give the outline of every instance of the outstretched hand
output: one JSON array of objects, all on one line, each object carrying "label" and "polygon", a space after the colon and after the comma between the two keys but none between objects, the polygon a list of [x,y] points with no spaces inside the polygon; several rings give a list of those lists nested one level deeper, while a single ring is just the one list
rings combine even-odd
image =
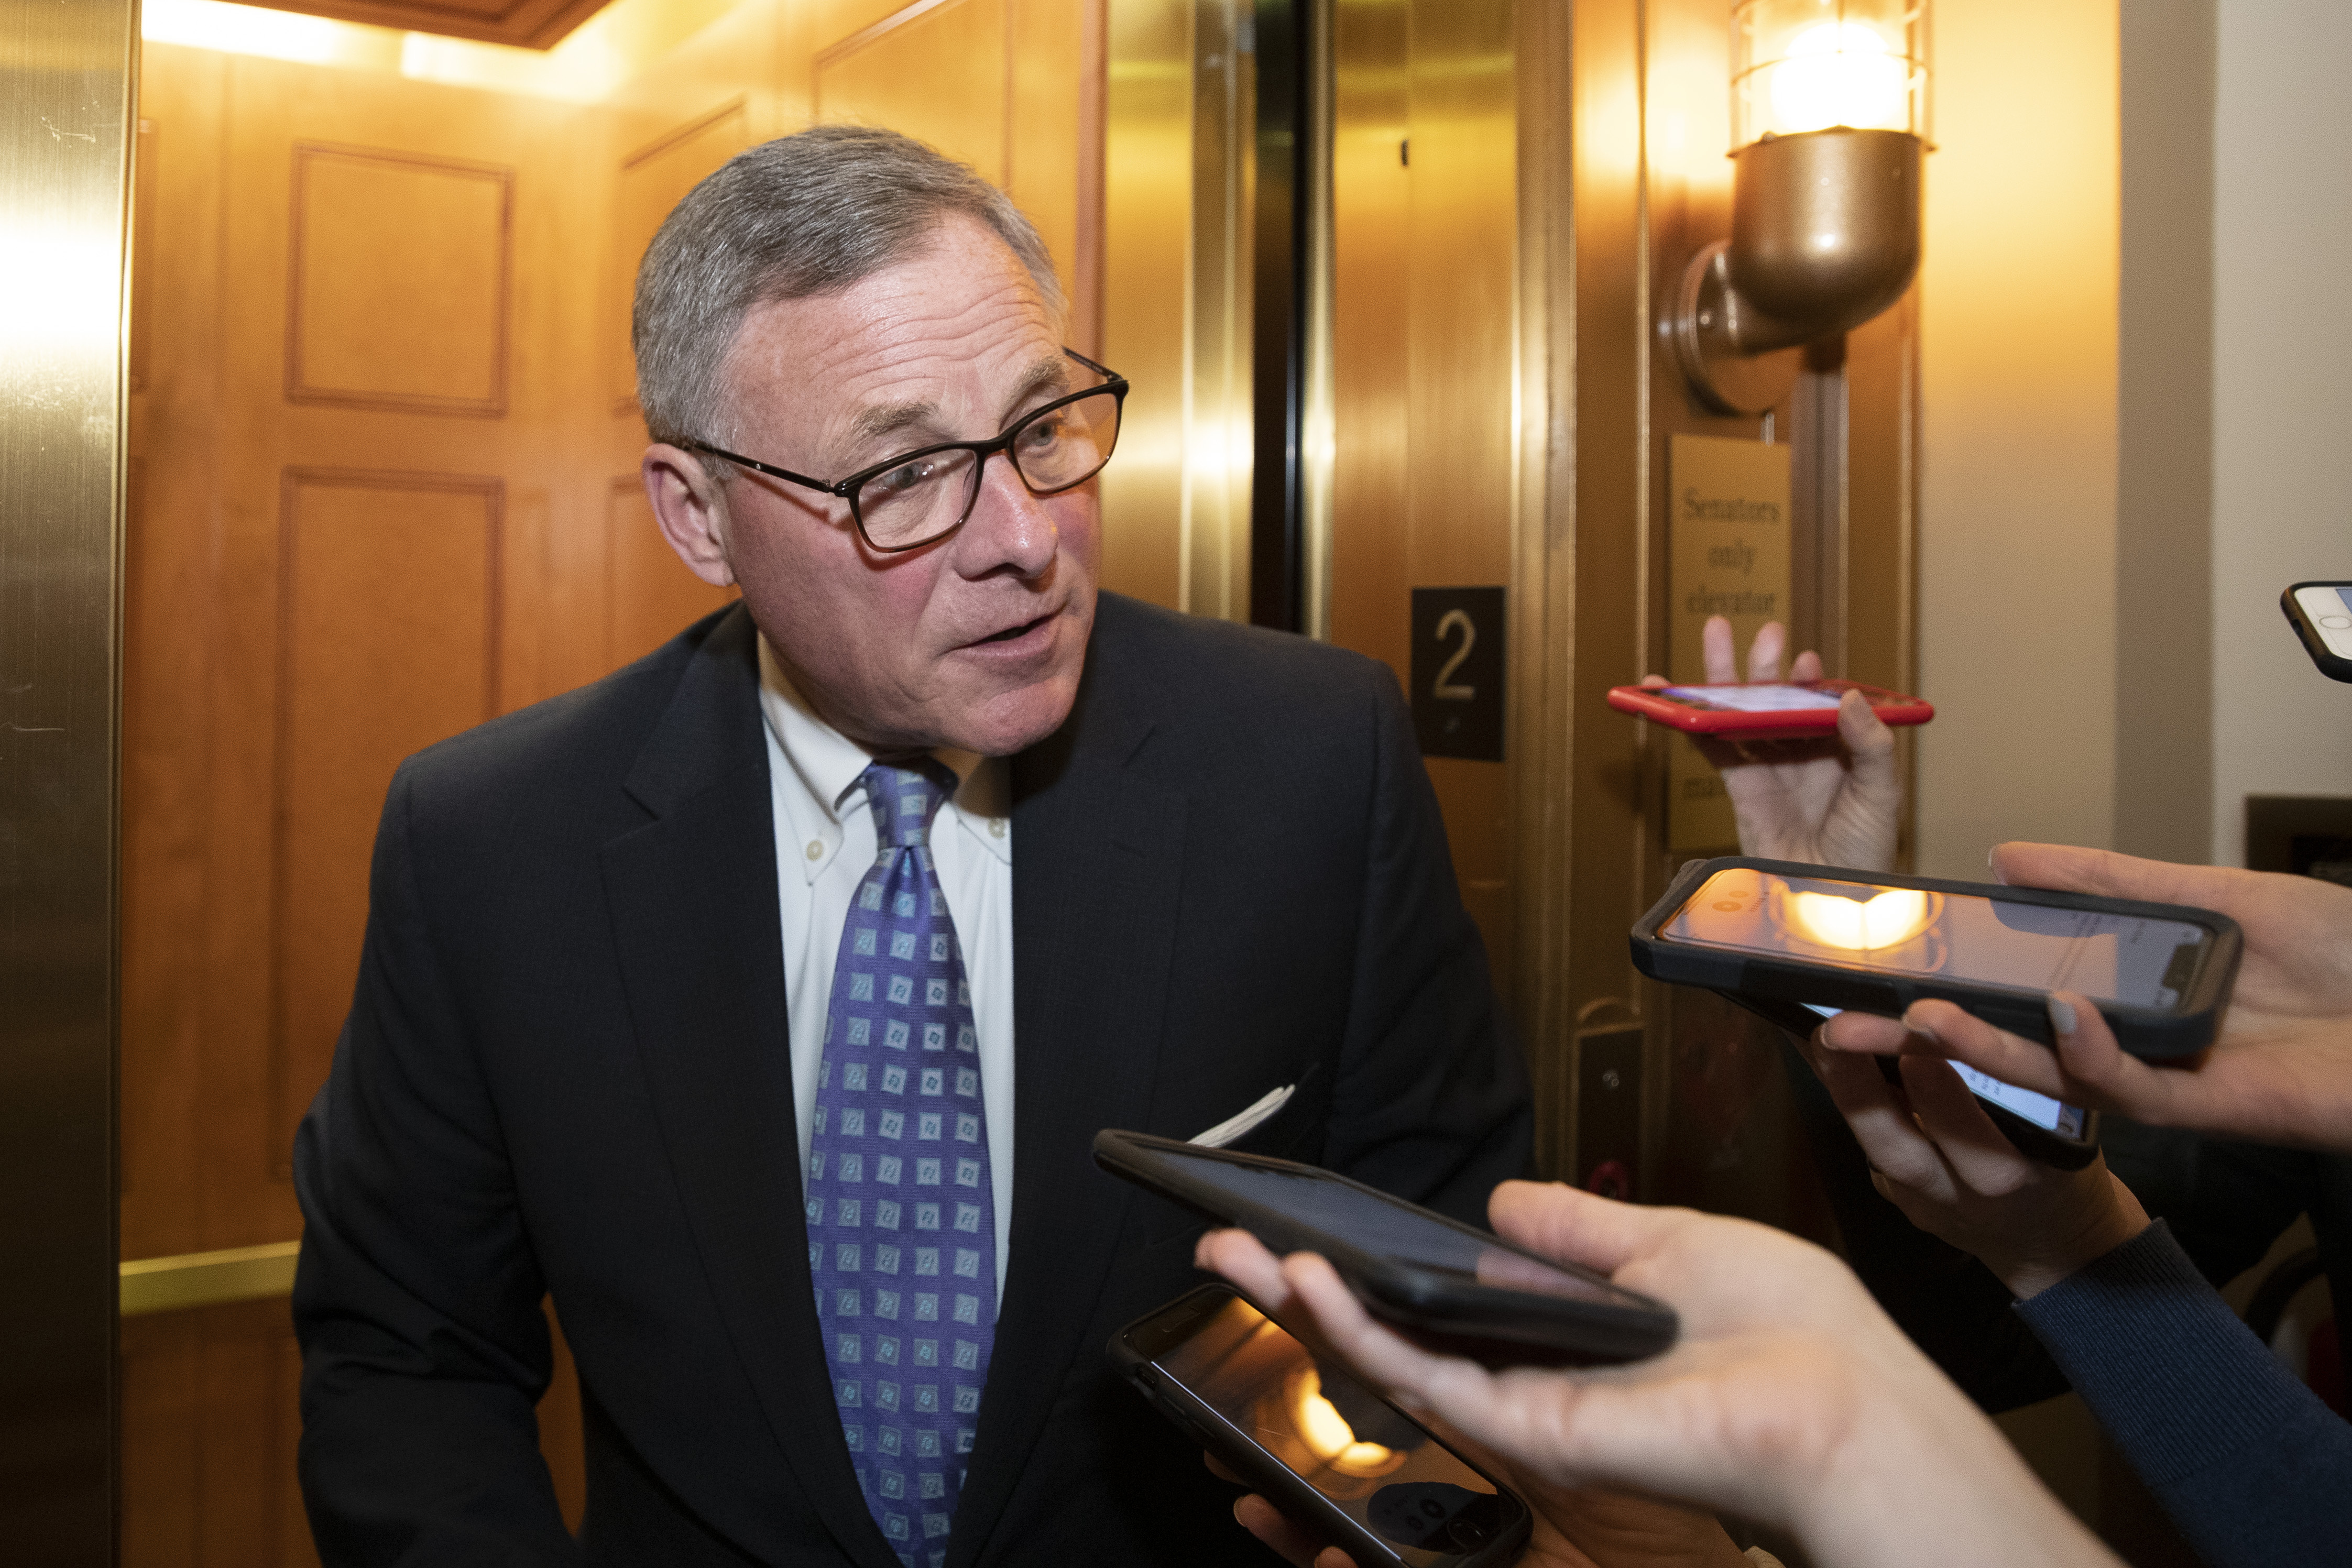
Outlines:
[{"label": "outstretched hand", "polygon": [[[1840,704],[1835,737],[1741,742],[1712,738],[1696,739],[1703,754],[1720,772],[1736,814],[1741,848],[1748,855],[1872,871],[1893,869],[1901,802],[1893,735],[1858,692],[1848,692]],[[1703,629],[1703,656],[1707,684],[1731,684],[1739,681],[1730,622],[1717,615]],[[1776,622],[1762,626],[1750,644],[1748,681],[1779,681],[1787,641],[1786,627]],[[1822,678],[1819,654],[1805,651],[1794,659],[1787,678],[1799,683]],[[1654,689],[1670,684],[1654,674],[1640,684]]]},{"label": "outstretched hand", "polygon": [[1497,1372],[1418,1348],[1369,1317],[1324,1260],[1307,1253],[1276,1262],[1245,1233],[1218,1231],[1203,1240],[1200,1256],[1270,1311],[1313,1333],[1395,1401],[1504,1461],[1537,1509],[1559,1522],[1575,1498],[1599,1487],[1667,1496],[1791,1527],[1823,1568],[1884,1563],[2108,1563],[2112,1561],[2034,1481],[2005,1442],[1882,1313],[1850,1271],[1822,1249],[1751,1222],[1620,1204],[1563,1187],[1509,1182],[1497,1189],[1489,1209],[1496,1231],[1530,1251],[1609,1272],[1619,1284],[1662,1298],[1681,1314],[1682,1339],[1668,1354],[1632,1365],[1572,1372],[1521,1368]]},{"label": "outstretched hand", "polygon": [[1832,1020],[1819,1038],[1835,1051],[1927,1053],[1962,1061],[1997,1078],[2073,1103],[2119,1113],[2136,1121],[2293,1146],[2352,1153],[2352,891],[2311,878],[2142,860],[2099,850],[2011,842],[1995,849],[1992,868],[2003,883],[2212,909],[2235,918],[2244,934],[2244,952],[2230,1008],[2215,1044],[2196,1057],[2149,1062],[2123,1051],[2093,1001],[2074,992],[2054,992],[2052,1011],[2056,1050],[1996,1029],[1946,1001],[1919,1001],[1899,1020],[1849,1012]]}]

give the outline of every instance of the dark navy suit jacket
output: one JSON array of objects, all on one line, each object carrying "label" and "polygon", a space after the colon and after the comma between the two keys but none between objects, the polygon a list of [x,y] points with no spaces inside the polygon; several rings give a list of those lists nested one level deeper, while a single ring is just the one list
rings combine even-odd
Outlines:
[{"label": "dark navy suit jacket", "polygon": [[[373,858],[369,928],[353,1003],[331,1074],[299,1133],[295,1176],[307,1222],[294,1306],[304,1351],[302,1486],[327,1563],[896,1563],[861,1500],[829,1390],[803,1232],[771,800],[751,620],[739,606],[596,685],[482,727],[408,759],[391,786]],[[1186,618],[1105,594],[1071,719],[1013,763],[1016,1128],[1009,1270],[974,1451],[950,1543],[950,1563],[1201,1563],[1249,1548],[1194,1448],[1117,1381],[1103,1349],[1117,1328],[1191,1286],[1193,1221],[1091,1166],[1091,1135],[1110,1125],[1187,1138],[1286,1083],[1292,1102],[1240,1146],[1314,1161],[1466,1218],[1528,1162],[1531,1127],[1523,1067],[1499,1020],[1477,932],[1460,905],[1440,819],[1393,677],[1373,662],[1300,639]],[[534,1404],[551,1374],[541,1301],[550,1293],[582,1375],[590,1500],[578,1542],[565,1534],[535,1442]]]}]

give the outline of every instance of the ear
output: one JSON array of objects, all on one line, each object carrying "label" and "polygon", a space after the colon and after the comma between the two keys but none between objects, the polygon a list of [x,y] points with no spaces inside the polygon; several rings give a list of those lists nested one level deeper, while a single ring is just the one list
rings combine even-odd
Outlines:
[{"label": "ear", "polygon": [[660,529],[672,549],[698,578],[715,587],[728,587],[736,580],[729,557],[729,516],[725,491],[697,455],[668,444],[656,444],[647,448],[641,462],[641,475]]}]

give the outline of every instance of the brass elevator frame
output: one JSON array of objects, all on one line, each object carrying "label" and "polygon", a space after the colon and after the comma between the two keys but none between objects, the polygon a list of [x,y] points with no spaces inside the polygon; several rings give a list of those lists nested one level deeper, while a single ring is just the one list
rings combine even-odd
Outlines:
[{"label": "brass elevator frame", "polygon": [[116,1339],[115,1082],[121,555],[125,487],[126,279],[138,47],[136,6],[128,0],[74,0],[0,13],[0,231],[6,234],[9,300],[0,312],[0,1232],[9,1239],[9,1286],[0,1298],[0,1491],[12,1557],[45,1563],[110,1563],[116,1550]]}]

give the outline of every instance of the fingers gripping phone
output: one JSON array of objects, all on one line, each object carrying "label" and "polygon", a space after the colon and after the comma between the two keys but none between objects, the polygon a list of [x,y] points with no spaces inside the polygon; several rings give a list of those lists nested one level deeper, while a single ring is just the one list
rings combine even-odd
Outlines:
[{"label": "fingers gripping phone", "polygon": [[1283,1160],[1205,1148],[1141,1134],[1106,1128],[1095,1137],[1097,1164],[1222,1224],[1245,1228],[1277,1254],[1307,1249],[1324,1255],[1369,1312],[1435,1348],[1496,1365],[1622,1363],[1657,1354],[1672,1346],[1679,1326],[1671,1307],[1615,1285],[1603,1275],[1522,1250],[1493,1236],[1326,1170]]},{"label": "fingers gripping phone", "polygon": [[1631,935],[1633,961],[1644,975],[1670,983],[1703,986],[1729,995],[1794,1001],[1899,1017],[1917,999],[1941,998],[2008,1031],[2049,1044],[2048,994],[2062,988],[2091,998],[2125,1051],[2153,1060],[2192,1054],[2212,1042],[2233,983],[2242,942],[2237,924],[2214,911],[2051,891],[1887,875],[1742,856],[1687,863]]},{"label": "fingers gripping phone", "polygon": [[2340,682],[2352,682],[2352,581],[2310,581],[2293,584],[2280,596],[2282,608],[2313,661],[2323,673]]},{"label": "fingers gripping phone", "polygon": [[1303,1344],[1227,1287],[1209,1284],[1131,1323],[1113,1339],[1108,1351],[1124,1375],[1151,1404],[1293,1520],[1318,1531],[1352,1556],[1360,1568],[1482,1568],[1512,1561],[1529,1533],[1532,1520],[1523,1501],[1344,1372],[1318,1361]]},{"label": "fingers gripping phone", "polygon": [[[1986,1115],[2019,1152],[2039,1163],[2062,1170],[2080,1170],[2098,1156],[2097,1113],[1992,1078],[1961,1061],[1950,1064],[1979,1102]],[[1822,1022],[1844,1009],[1831,1007],[1721,993],[1728,1000],[1802,1038],[1809,1038]],[[1895,1058],[1877,1058],[1881,1075],[1899,1086],[1901,1080]]]}]

